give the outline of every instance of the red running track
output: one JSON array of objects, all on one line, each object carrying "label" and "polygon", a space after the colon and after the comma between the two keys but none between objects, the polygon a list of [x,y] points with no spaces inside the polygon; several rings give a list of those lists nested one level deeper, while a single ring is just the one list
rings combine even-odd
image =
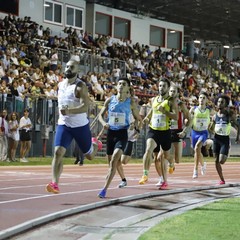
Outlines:
[{"label": "red running track", "polygon": [[[50,194],[45,191],[45,187],[51,178],[51,170],[50,166],[34,166],[0,167],[0,180],[1,184],[0,193],[0,231],[2,231],[27,221],[60,211],[93,203],[138,194],[143,194],[149,192],[163,191],[158,189],[155,185],[159,180],[153,165],[150,170],[149,181],[144,185],[139,185],[138,182],[142,175],[142,164],[130,164],[124,167],[128,182],[128,186],[122,189],[117,188],[120,181],[119,175],[116,175],[107,193],[107,199],[100,199],[96,196],[104,184],[108,168],[108,165],[88,165],[80,166],[76,165],[70,166],[64,166],[64,170],[61,177],[60,190],[61,194]],[[207,173],[204,177],[200,175],[198,179],[192,179],[193,163],[181,163],[176,166],[175,174],[169,175],[169,189],[176,189],[201,186],[209,186],[216,185],[219,181],[215,168],[214,163],[208,163],[207,168]],[[239,173],[240,163],[227,163],[223,167],[226,183],[239,183]]]}]

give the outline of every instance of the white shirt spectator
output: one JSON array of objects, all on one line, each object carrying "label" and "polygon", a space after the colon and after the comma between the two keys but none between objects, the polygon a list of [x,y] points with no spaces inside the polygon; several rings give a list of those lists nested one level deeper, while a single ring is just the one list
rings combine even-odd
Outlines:
[{"label": "white shirt spectator", "polygon": [[13,52],[13,56],[12,54],[11,59],[12,63],[18,66],[20,65],[18,59]]}]

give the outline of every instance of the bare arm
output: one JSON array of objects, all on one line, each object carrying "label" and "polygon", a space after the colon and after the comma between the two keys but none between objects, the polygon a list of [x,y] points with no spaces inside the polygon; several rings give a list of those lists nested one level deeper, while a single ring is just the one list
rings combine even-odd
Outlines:
[{"label": "bare arm", "polygon": [[109,124],[104,120],[104,116],[108,110],[108,106],[110,102],[111,99],[109,97],[105,102],[103,107],[101,109],[99,113],[99,120],[102,125],[104,128],[104,129],[108,129],[109,128]]},{"label": "bare arm", "polygon": [[214,133],[215,123],[216,114],[214,114],[208,128],[209,132]]},{"label": "bare arm", "polygon": [[231,124],[237,131],[237,133],[236,140],[234,141],[239,142],[239,135],[240,127],[236,119],[236,114],[235,113],[231,111],[230,114],[230,118]]},{"label": "bare arm", "polygon": [[186,121],[185,127],[184,127],[183,131],[178,134],[180,138],[183,138],[187,133],[191,127],[192,123],[191,116],[185,104],[185,103],[182,102],[180,106],[180,110],[181,110],[184,116],[184,118]]},{"label": "bare arm", "polygon": [[136,121],[135,120],[135,125],[137,129],[141,128],[142,124],[142,119],[140,115],[139,116],[139,111],[136,103],[134,99],[132,97],[131,99],[131,108],[133,116]]}]

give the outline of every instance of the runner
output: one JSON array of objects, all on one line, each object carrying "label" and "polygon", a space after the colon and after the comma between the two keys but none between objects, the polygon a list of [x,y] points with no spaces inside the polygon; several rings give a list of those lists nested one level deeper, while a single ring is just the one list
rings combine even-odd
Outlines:
[{"label": "runner", "polygon": [[73,139],[75,140],[81,150],[84,154],[87,159],[92,160],[97,152],[97,150],[102,146],[101,142],[96,139],[93,139],[93,143],[87,114],[90,101],[88,94],[88,90],[87,85],[83,81],[78,78],[79,68],[79,64],[75,61],[71,60],[66,64],[65,73],[65,79],[59,83],[58,90],[58,97],[59,115],[58,124],[55,137],[55,141],[54,156],[52,162],[52,181],[46,187],[46,191],[53,193],[59,193],[59,189],[58,185],[63,168],[63,157],[65,154],[66,150],[70,145]]},{"label": "runner", "polygon": [[[163,157],[164,155],[164,159],[171,160],[170,152],[171,144],[170,119],[178,120],[178,113],[176,101],[175,101],[169,96],[170,82],[168,79],[161,79],[159,82],[159,95],[152,99],[151,109],[148,114],[144,119],[144,123],[149,123],[149,127],[146,144],[146,149],[143,158],[143,175],[138,184],[145,184],[148,180],[149,171],[154,150],[160,146],[163,152],[163,156],[162,157],[161,151],[158,153],[157,160],[160,161],[162,160],[162,170],[165,168],[165,161],[163,161]],[[166,189],[168,185],[166,181],[166,176],[164,176],[165,171],[161,171],[163,172],[163,176],[164,181],[160,187],[160,189]]]},{"label": "runner", "polygon": [[[130,117],[131,113],[138,122],[136,127],[139,131],[139,124],[141,120],[135,100],[133,97],[129,97],[130,95],[130,82],[128,78],[120,78],[117,84],[117,95],[113,95],[105,101],[104,105],[100,112],[99,116],[99,120],[105,129],[107,129],[107,151],[108,159],[110,163],[109,170],[104,187],[103,188],[98,195],[101,198],[105,198],[107,190],[116,172],[119,165],[121,165],[121,157],[126,146],[128,139],[128,134],[127,132],[130,125]],[[108,116],[106,120],[104,119],[106,112]]]},{"label": "runner", "polygon": [[216,105],[218,110],[216,114],[214,115],[210,126],[210,130],[215,132],[214,137],[214,151],[216,159],[215,162],[216,169],[220,179],[219,185],[225,184],[225,180],[223,174],[222,167],[221,165],[225,163],[228,157],[229,150],[230,146],[230,137],[229,137],[231,130],[231,126],[232,126],[237,129],[237,133],[236,140],[234,141],[238,142],[239,140],[239,125],[237,121],[235,112],[232,110],[228,109],[229,101],[230,103],[230,99],[227,95],[222,95],[217,98],[217,103]]},{"label": "runner", "polygon": [[[178,87],[174,84],[171,84],[171,86],[169,90],[169,96],[176,100],[178,107],[178,120],[171,119],[170,123],[171,137],[171,141],[173,149],[173,156],[170,160],[168,171],[171,175],[175,169],[174,163],[179,163],[182,156],[182,147],[183,145],[182,140],[186,135],[190,126],[190,117],[189,112],[184,102],[182,102],[179,98],[179,91]],[[160,178],[158,184],[157,182],[156,186],[160,186],[164,180],[162,176],[162,175],[160,163],[155,157],[155,166]],[[186,124],[184,128],[183,127],[183,122],[185,120]],[[165,176],[167,176],[167,174],[165,171]],[[156,152],[156,150],[153,151]]]},{"label": "runner", "polygon": [[198,103],[199,102],[198,106],[194,106],[190,109],[190,113],[192,117],[192,124],[191,137],[192,147],[194,150],[194,166],[193,177],[194,179],[198,177],[198,166],[200,163],[201,167],[201,174],[205,176],[206,170],[206,162],[203,162],[203,156],[201,152],[201,150],[203,143],[207,140],[208,136],[208,129],[210,122],[210,111],[208,107],[206,106],[208,98],[208,94],[205,92],[201,92],[199,95]]}]

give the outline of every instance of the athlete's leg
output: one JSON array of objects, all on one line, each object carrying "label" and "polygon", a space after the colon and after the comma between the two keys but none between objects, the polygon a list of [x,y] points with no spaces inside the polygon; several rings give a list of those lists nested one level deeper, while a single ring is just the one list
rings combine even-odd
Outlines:
[{"label": "athlete's leg", "polygon": [[52,162],[52,182],[59,183],[60,176],[62,172],[63,168],[63,161],[62,159],[66,151],[66,149],[64,147],[60,146],[56,146],[54,150],[54,154]]},{"label": "athlete's leg", "polygon": [[197,172],[199,163],[200,163],[202,167],[203,165],[203,157],[201,152],[202,142],[201,140],[198,140],[194,148],[194,168]]},{"label": "athlete's leg", "polygon": [[120,161],[121,157],[123,151],[121,149],[117,148],[116,148],[113,153],[110,163],[110,166],[106,181],[105,186],[104,184],[104,188],[106,191],[109,186],[113,178],[114,177],[117,170],[117,167]]},{"label": "athlete's leg", "polygon": [[179,163],[182,156],[182,147],[183,149],[182,145],[182,141],[178,142],[174,142],[173,144],[174,150],[174,157],[175,163]]},{"label": "athlete's leg", "polygon": [[151,164],[153,151],[157,146],[157,145],[154,139],[150,138],[148,140],[147,138],[147,143],[146,150],[143,156],[143,164],[144,172],[146,172],[148,176],[148,173],[148,172],[150,168]]}]

